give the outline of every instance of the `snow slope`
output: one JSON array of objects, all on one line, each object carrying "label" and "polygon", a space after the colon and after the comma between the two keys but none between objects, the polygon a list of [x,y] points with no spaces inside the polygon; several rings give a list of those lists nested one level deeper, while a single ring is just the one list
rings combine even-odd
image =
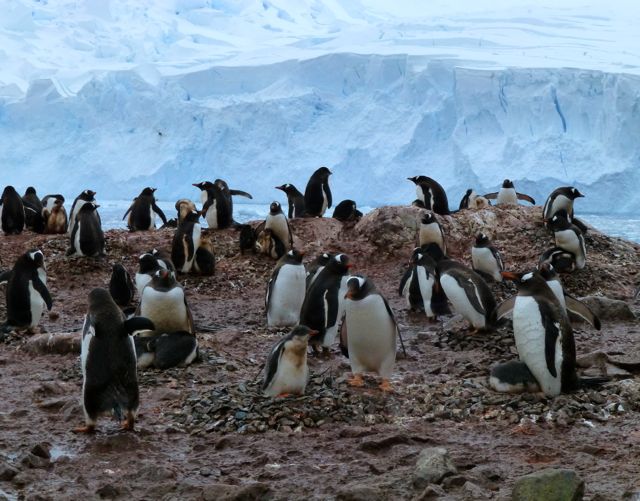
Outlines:
[{"label": "snow slope", "polygon": [[105,198],[129,199],[147,185],[158,187],[158,196],[168,200],[184,196],[198,198],[190,183],[220,177],[236,188],[252,192],[257,201],[283,200],[274,186],[291,181],[302,190],[311,172],[322,164],[332,168],[335,199],[352,198],[365,205],[410,202],[414,194],[406,176],[428,173],[447,188],[453,207],[468,187],[493,191],[505,177],[516,179],[516,186],[541,200],[557,184],[575,184],[588,193],[589,211],[639,212],[640,122],[640,38],[634,35],[640,17],[632,2],[577,2],[522,4],[497,0],[483,5],[464,0],[453,10],[443,2],[365,0],[176,0],[172,2],[136,1],[15,0],[0,19],[0,184],[14,184],[20,190],[33,183],[42,192],[76,193],[91,186]]}]

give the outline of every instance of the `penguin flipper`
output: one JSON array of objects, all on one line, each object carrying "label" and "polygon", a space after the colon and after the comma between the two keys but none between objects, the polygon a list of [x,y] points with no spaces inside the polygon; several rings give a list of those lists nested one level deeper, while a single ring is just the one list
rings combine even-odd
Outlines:
[{"label": "penguin flipper", "polygon": [[582,233],[587,233],[588,231],[588,227],[580,220],[576,218],[573,218],[571,223],[580,229]]},{"label": "penguin flipper", "polygon": [[347,358],[349,358],[348,343],[348,334],[347,330],[346,321],[343,317],[339,334],[339,345],[341,353]]},{"label": "penguin flipper", "polygon": [[524,194],[516,192],[516,196],[518,200],[528,201],[529,202],[533,205],[535,205],[535,201],[531,196]]},{"label": "penguin flipper", "polygon": [[413,266],[410,266],[405,272],[401,280],[399,287],[399,296],[403,296],[405,287],[407,282],[411,276],[414,268]]},{"label": "penguin flipper", "polygon": [[601,326],[600,319],[593,313],[589,307],[575,298],[565,293],[565,298],[566,306],[567,310],[583,319],[593,326],[596,330],[600,330]]},{"label": "penguin flipper", "polygon": [[38,292],[47,305],[48,310],[51,310],[52,306],[52,298],[48,289],[45,284],[41,281],[39,277],[32,280],[34,289]]},{"label": "penguin flipper", "polygon": [[10,279],[12,275],[13,271],[11,270],[6,270],[0,273],[0,284],[7,283]]},{"label": "penguin flipper", "polygon": [[496,309],[496,321],[500,320],[504,317],[512,312],[515,305],[515,301],[517,296],[512,296],[501,303]]},{"label": "penguin flipper", "polygon": [[276,343],[272,348],[268,356],[265,368],[265,375],[262,388],[264,392],[266,390],[273,380],[277,371],[278,366],[283,353],[284,353],[284,345],[289,340],[289,336],[286,336]]},{"label": "penguin flipper", "polygon": [[395,328],[396,334],[400,341],[403,352],[405,357],[407,356],[405,346],[397,322],[388,302],[384,296],[380,296],[382,299],[389,317],[390,317]]},{"label": "penguin flipper", "polygon": [[178,366],[186,362],[189,356],[197,347],[197,339],[190,333],[182,331],[167,334],[163,334],[155,340],[155,350],[154,366],[159,369],[166,369]]},{"label": "penguin flipper", "polygon": [[480,313],[484,315],[485,314],[485,310],[478,297],[476,293],[475,284],[470,280],[466,278],[455,273],[452,274],[458,284],[464,291],[467,298],[475,310]]},{"label": "penguin flipper", "polygon": [[155,202],[152,204],[152,208],[155,213],[160,217],[164,224],[168,223],[165,215],[163,211],[157,206]]},{"label": "penguin flipper", "polygon": [[539,309],[543,326],[545,330],[545,358],[548,371],[553,377],[557,377],[557,371],[555,365],[555,360],[556,342],[560,334],[560,324],[554,316],[550,305],[539,301]]},{"label": "penguin flipper", "polygon": [[233,195],[238,196],[242,196],[251,199],[253,199],[252,195],[244,191],[240,190],[230,190],[230,194]]},{"label": "penguin flipper", "polygon": [[504,265],[501,254],[495,247],[491,246],[489,246],[489,248],[492,254],[498,265],[500,271],[504,271]]},{"label": "penguin flipper", "polygon": [[292,250],[293,246],[293,234],[290,227],[289,221],[290,220],[286,219],[287,228],[289,239],[289,246]]},{"label": "penguin flipper", "polygon": [[122,219],[123,220],[127,217],[130,212],[132,211],[134,204],[132,204],[127,210],[124,215]]},{"label": "penguin flipper", "polygon": [[491,193],[490,193],[483,195],[483,197],[489,200],[492,200],[497,199],[498,193],[500,192],[493,192]]},{"label": "penguin flipper", "polygon": [[327,182],[326,187],[327,204],[327,208],[331,208],[332,206],[332,196],[330,188]]},{"label": "penguin flipper", "polygon": [[265,300],[265,308],[268,313],[269,305],[269,300],[272,294],[274,286],[278,276],[281,267],[277,266],[274,270],[271,277],[268,282]]},{"label": "penguin flipper", "polygon": [[289,219],[293,218],[294,210],[294,205],[290,200],[288,203],[288,219]]},{"label": "penguin flipper", "polygon": [[145,317],[139,316],[134,316],[124,321],[124,328],[127,335],[132,334],[137,331],[146,330],[155,330],[155,326],[151,320]]}]

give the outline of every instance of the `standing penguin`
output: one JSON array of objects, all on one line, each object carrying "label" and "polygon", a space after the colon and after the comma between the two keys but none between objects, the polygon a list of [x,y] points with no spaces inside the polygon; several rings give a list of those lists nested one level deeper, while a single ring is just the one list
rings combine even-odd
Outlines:
[{"label": "standing penguin", "polygon": [[154,249],[151,251],[140,255],[138,262],[139,264],[139,268],[135,275],[135,285],[139,295],[141,295],[143,288],[151,281],[157,270],[166,270],[175,272],[175,268],[170,258],[164,256],[164,252]]},{"label": "standing penguin", "polygon": [[200,245],[196,251],[195,258],[193,265],[193,270],[200,275],[211,276],[215,274],[215,258],[213,245],[209,237],[205,236],[201,236],[200,241]]},{"label": "standing penguin", "polygon": [[447,299],[441,288],[437,274],[437,267],[436,263],[430,255],[425,252],[422,248],[418,247],[413,252],[410,266],[405,273],[401,281],[399,289],[399,294],[405,298],[408,307],[412,310],[424,311],[428,319],[437,319],[437,315],[442,315],[450,313],[447,303]]},{"label": "standing penguin", "polygon": [[7,235],[18,234],[22,233],[25,223],[25,213],[23,201],[13,186],[6,186],[0,198],[1,207],[2,207],[0,219],[3,232]]},{"label": "standing penguin", "polygon": [[216,229],[224,229],[229,227],[234,223],[233,216],[233,207],[232,196],[237,195],[252,199],[252,197],[249,193],[242,191],[229,189],[228,185],[223,179],[216,179],[214,183],[206,181],[204,182],[193,184],[201,190],[201,199],[203,204],[202,215],[207,222],[209,228]]},{"label": "standing penguin", "polygon": [[67,256],[75,255],[82,256],[97,257],[105,255],[105,240],[99,216],[96,211],[99,206],[92,202],[85,202],[77,213],[70,239],[70,247],[67,252]]},{"label": "standing penguin", "polygon": [[379,293],[370,279],[358,276],[352,276],[347,281],[347,288],[345,310],[345,318],[347,337],[348,354],[353,376],[349,383],[354,386],[364,386],[362,376],[363,372],[376,372],[382,379],[380,389],[384,391],[391,391],[389,380],[395,363],[396,351],[396,339],[398,335],[398,328],[393,314],[385,298]]},{"label": "standing penguin", "polygon": [[274,232],[272,229],[264,229],[258,233],[254,247],[257,252],[267,255],[274,259],[280,259],[286,252],[286,246]]},{"label": "standing penguin", "polygon": [[574,187],[568,186],[566,187],[560,187],[554,190],[548,197],[544,205],[543,212],[543,220],[546,225],[558,211],[564,209],[568,215],[570,221],[573,222],[574,216],[574,211],[573,206],[575,199],[580,198],[585,196]]},{"label": "standing penguin", "polygon": [[129,305],[133,299],[135,288],[130,275],[121,263],[115,263],[112,268],[112,272],[109,284],[109,291],[116,304],[122,307],[125,307]]},{"label": "standing penguin", "polygon": [[293,247],[293,236],[287,219],[282,210],[281,205],[275,201],[270,204],[270,211],[265,221],[264,229],[271,229],[272,233],[282,242],[286,252]]},{"label": "standing penguin", "polygon": [[459,210],[468,209],[474,205],[475,199],[477,196],[476,192],[471,188],[466,190],[465,194],[461,200],[459,206]]},{"label": "standing penguin", "polygon": [[89,309],[84,321],[81,354],[83,378],[83,408],[85,416],[85,426],[73,431],[87,433],[94,432],[97,419],[101,414],[112,412],[122,423],[122,429],[133,430],[139,403],[139,392],[137,378],[135,346],[131,334],[140,329],[153,329],[153,323],[146,318],[134,317],[127,320],[106,290],[97,288],[89,293]]},{"label": "standing penguin", "polygon": [[362,212],[357,209],[356,201],[350,200],[342,200],[335,208],[333,214],[333,218],[343,222],[353,221],[357,221],[363,216]]},{"label": "standing penguin", "polygon": [[348,256],[344,254],[338,254],[333,256],[309,287],[301,310],[300,323],[318,331],[319,335],[312,340],[313,347],[321,344],[325,350],[335,342],[339,324],[344,313],[344,297],[346,290],[347,273],[352,266]]},{"label": "standing penguin", "polygon": [[265,395],[269,397],[282,397],[292,394],[300,395],[304,393],[308,379],[307,350],[310,337],[318,334],[304,325],[297,325],[289,334],[278,341],[271,349],[267,359],[262,389]]},{"label": "standing penguin", "polygon": [[3,273],[0,282],[8,281],[6,292],[7,321],[2,325],[2,332],[10,332],[16,328],[32,330],[38,324],[45,309],[52,310],[52,299],[46,284],[46,273],[43,252],[37,249],[31,249],[19,257],[11,271]]},{"label": "standing penguin", "polygon": [[197,210],[194,202],[188,199],[180,199],[175,203],[175,208],[177,212],[177,224],[179,225],[190,212]]},{"label": "standing penguin", "polygon": [[332,254],[324,252],[316,257],[312,262],[307,265],[307,269],[306,288],[308,290],[310,286],[333,256]]},{"label": "standing penguin", "polygon": [[461,264],[449,259],[444,259],[438,262],[438,270],[442,287],[454,310],[470,322],[475,332],[493,328],[496,321],[496,304],[495,299],[489,287],[479,274]]},{"label": "standing penguin", "polygon": [[[89,190],[83,190],[75,199],[71,207],[69,215],[69,219],[68,230],[70,234],[72,232],[75,225],[75,221],[77,217],[80,210],[85,203],[96,203],[95,196],[96,192]],[[49,205],[43,202],[45,207]],[[99,214],[98,217],[99,220]]]},{"label": "standing penguin", "polygon": [[193,211],[187,215],[183,221],[178,227],[174,235],[172,244],[171,259],[176,269],[180,273],[189,273],[192,268],[197,250],[200,246],[201,234],[201,227],[199,223],[199,215],[197,211]]},{"label": "standing penguin", "polygon": [[421,219],[419,230],[419,247],[425,246],[431,243],[434,243],[439,246],[445,256],[447,252],[445,237],[443,230],[434,213],[428,210]]},{"label": "standing penguin", "polygon": [[155,222],[156,214],[160,217],[164,224],[168,223],[166,217],[162,210],[157,206],[154,194],[156,188],[146,187],[135,199],[123,217],[123,221],[128,216],[127,225],[130,231],[143,231],[155,229]]},{"label": "standing penguin", "polygon": [[503,278],[500,272],[504,271],[504,264],[500,253],[496,248],[492,246],[488,236],[483,233],[479,233],[476,237],[475,243],[471,250],[472,264],[473,270],[481,274],[489,277],[496,282],[502,282]]},{"label": "standing penguin", "polygon": [[586,264],[586,248],[583,234],[580,229],[569,221],[569,217],[565,209],[559,209],[549,221],[549,227],[554,233],[556,246],[573,254],[575,258],[576,269],[583,269]]},{"label": "standing penguin", "polygon": [[407,179],[416,184],[416,189],[417,199],[421,201],[425,208],[441,215],[446,215],[450,214],[447,196],[445,190],[438,182],[427,176],[414,176]]},{"label": "standing penguin", "polygon": [[25,193],[22,197],[22,199],[25,211],[25,226],[38,234],[44,232],[45,222],[42,215],[43,207],[42,203],[38,197],[34,187],[31,186],[26,189]]},{"label": "standing penguin", "polygon": [[42,209],[42,216],[44,219],[45,224],[44,233],[51,234],[63,234],[67,232],[67,214],[63,205],[64,201],[63,197],[57,197],[49,200],[47,206]]},{"label": "standing penguin", "polygon": [[275,188],[282,191],[286,194],[288,202],[288,219],[303,217],[305,212],[305,200],[304,195],[293,185],[288,183]]},{"label": "standing penguin", "polygon": [[295,326],[299,323],[301,308],[305,297],[306,273],[302,260],[303,254],[295,250],[290,250],[279,260],[273,271],[267,286],[265,302],[268,326],[273,327]]},{"label": "standing penguin", "polygon": [[535,200],[528,195],[516,192],[512,181],[508,179],[505,179],[499,192],[485,194],[484,197],[489,200],[496,199],[496,205],[501,205],[518,206],[518,200],[521,200],[529,202],[533,205],[535,205]]},{"label": "standing penguin", "polygon": [[332,207],[332,196],[328,181],[329,177],[332,173],[328,168],[323,166],[316,170],[311,176],[307,184],[304,195],[305,211],[307,216],[314,217],[322,217],[328,208]]},{"label": "standing penguin", "polygon": [[157,334],[184,331],[194,334],[193,322],[191,312],[186,300],[183,288],[177,281],[173,272],[166,270],[157,270],[152,279],[142,291],[137,313],[142,316],[149,318],[155,325],[154,333]]}]

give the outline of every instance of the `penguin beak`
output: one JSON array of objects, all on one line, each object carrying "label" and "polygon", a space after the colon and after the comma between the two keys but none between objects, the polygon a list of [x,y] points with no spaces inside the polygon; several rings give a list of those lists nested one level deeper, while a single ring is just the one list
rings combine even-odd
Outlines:
[{"label": "penguin beak", "polygon": [[350,291],[349,291],[345,294],[344,298],[347,299],[352,299],[353,297],[353,293]]},{"label": "penguin beak", "polygon": [[310,330],[309,332],[309,336],[312,337],[313,337],[319,334],[319,331],[315,330]]},{"label": "penguin beak", "polygon": [[510,272],[501,272],[502,277],[508,280],[510,280],[515,281],[520,280],[520,275],[516,273]]},{"label": "penguin beak", "polygon": [[348,268],[349,270],[353,268],[355,266],[351,263],[348,263],[346,266],[347,270]]}]

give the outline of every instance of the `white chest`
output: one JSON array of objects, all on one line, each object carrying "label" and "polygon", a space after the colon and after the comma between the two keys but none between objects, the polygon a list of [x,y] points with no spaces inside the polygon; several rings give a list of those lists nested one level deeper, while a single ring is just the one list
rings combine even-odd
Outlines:
[{"label": "white chest", "polygon": [[419,232],[419,245],[422,246],[431,243],[436,243],[442,250],[446,255],[446,249],[444,245],[444,238],[440,226],[436,223],[432,223],[428,224],[421,224]]},{"label": "white chest", "polygon": [[516,191],[514,188],[501,188],[499,191],[496,202],[499,205],[518,205],[518,201]]},{"label": "white chest", "polygon": [[305,294],[306,275],[303,264],[295,265],[286,264],[281,267],[278,274],[277,279],[272,286],[270,294],[268,298],[268,305],[267,318],[269,326],[294,326],[299,323],[300,313]]},{"label": "white chest", "polygon": [[155,334],[175,332],[189,329],[188,324],[187,311],[184,299],[184,293],[180,287],[175,287],[169,291],[165,292],[157,291],[151,287],[145,287],[142,294],[140,309],[140,315],[148,318],[155,324]]},{"label": "white chest", "polygon": [[274,216],[273,215],[269,215],[266,220],[265,225],[265,229],[271,229],[275,235],[279,238],[287,250],[289,249],[289,229],[285,215],[281,213]]},{"label": "white chest", "polygon": [[494,280],[498,282],[502,281],[501,271],[502,271],[500,264],[496,259],[494,255],[489,248],[483,247],[473,247],[471,252],[472,258],[473,269],[489,274]]},{"label": "white chest", "polygon": [[[457,282],[453,277],[445,273],[441,276],[440,281],[444,291],[456,312],[461,315],[472,324],[474,328],[484,328],[486,325],[485,312],[476,310],[467,296],[465,291]],[[483,304],[480,298],[476,288],[474,286],[479,304]]]},{"label": "white chest", "polygon": [[308,376],[308,369],[306,353],[302,354],[302,359],[291,353],[285,347],[285,349],[279,361],[276,372],[270,385],[265,391],[266,396],[274,396],[285,393],[298,394],[304,393],[306,387]]},{"label": "white chest", "polygon": [[28,286],[30,305],[31,316],[31,320],[30,327],[32,328],[36,326],[39,322],[43,312],[46,305],[42,297],[38,291],[34,288],[31,279]]}]

